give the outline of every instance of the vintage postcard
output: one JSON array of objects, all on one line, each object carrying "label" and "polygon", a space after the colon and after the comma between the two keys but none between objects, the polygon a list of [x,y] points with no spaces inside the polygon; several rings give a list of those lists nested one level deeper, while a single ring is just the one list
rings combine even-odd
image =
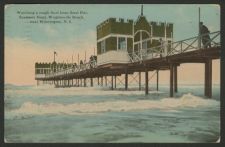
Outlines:
[{"label": "vintage postcard", "polygon": [[98,4],[7,4],[4,9],[5,15],[5,36],[4,40],[5,46],[5,86],[4,109],[5,113],[4,124],[4,138],[6,143],[213,143],[220,142],[220,54],[221,50],[220,37],[220,6],[215,4]]}]

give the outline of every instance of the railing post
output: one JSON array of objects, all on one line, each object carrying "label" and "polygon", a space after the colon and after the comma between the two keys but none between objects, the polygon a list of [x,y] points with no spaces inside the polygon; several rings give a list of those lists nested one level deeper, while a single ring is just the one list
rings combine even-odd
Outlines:
[{"label": "railing post", "polygon": [[183,51],[182,41],[180,42],[181,46],[181,54]]}]

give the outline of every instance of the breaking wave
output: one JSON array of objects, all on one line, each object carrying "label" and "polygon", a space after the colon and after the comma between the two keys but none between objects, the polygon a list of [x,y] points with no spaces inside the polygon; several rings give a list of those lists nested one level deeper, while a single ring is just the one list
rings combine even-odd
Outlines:
[{"label": "breaking wave", "polygon": [[[16,93],[20,95],[24,95],[41,96],[66,96],[85,95],[89,96],[104,95],[119,95],[117,94],[126,95],[139,95],[143,94],[143,91],[125,91],[115,90],[113,91],[109,90],[109,87],[101,88],[103,87],[80,87],[62,88],[57,88],[57,89],[52,86],[47,85],[45,86],[33,87],[29,89],[23,89],[15,91],[16,90],[8,90],[7,93]],[[150,91],[150,93],[162,93],[164,92],[154,91]],[[84,92],[85,89],[85,94]]]},{"label": "breaking wave", "polygon": [[188,107],[191,108],[209,106],[218,106],[219,102],[215,100],[210,99],[206,99],[199,97],[193,95],[189,93],[190,94],[184,94],[182,97],[178,98],[165,98],[158,100],[143,100],[129,101],[121,100],[101,102],[91,103],[77,103],[67,104],[53,103],[39,104],[31,102],[25,102],[20,108],[16,109],[6,112],[7,115],[5,117],[6,119],[10,119],[25,118],[35,115],[55,115],[60,114],[75,115],[94,114],[108,112],[112,111],[116,112],[129,111],[138,110],[155,109],[159,109],[165,111],[172,111],[176,109]]}]

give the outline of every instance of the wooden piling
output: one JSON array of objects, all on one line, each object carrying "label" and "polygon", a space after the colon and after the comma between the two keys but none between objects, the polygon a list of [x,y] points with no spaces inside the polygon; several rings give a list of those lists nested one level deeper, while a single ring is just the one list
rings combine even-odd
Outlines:
[{"label": "wooden piling", "polygon": [[174,80],[173,79],[174,75],[172,74],[174,74],[173,70],[174,72],[173,65],[172,63],[170,66],[170,97],[173,97],[173,84]]},{"label": "wooden piling", "polygon": [[159,88],[158,89],[159,77],[159,70],[156,71],[157,76],[156,79],[156,85],[157,83],[156,87],[157,92]]},{"label": "wooden piling", "polygon": [[139,91],[141,91],[141,72],[139,72]]},{"label": "wooden piling", "polygon": [[105,76],[105,86],[107,86],[107,76]]},{"label": "wooden piling", "polygon": [[114,76],[115,79],[114,80],[115,83],[114,86],[116,90],[116,76]]},{"label": "wooden piling", "polygon": [[90,86],[93,87],[93,78],[90,78]]},{"label": "wooden piling", "polygon": [[128,73],[126,71],[125,76],[125,90],[128,90]]},{"label": "wooden piling", "polygon": [[86,78],[84,78],[84,87],[86,87]]},{"label": "wooden piling", "polygon": [[111,90],[113,90],[113,76],[111,76]]},{"label": "wooden piling", "polygon": [[101,77],[101,86],[103,86],[103,77]]},{"label": "wooden piling", "polygon": [[205,96],[209,98],[213,97],[212,96],[212,60],[210,59],[206,61],[205,64]]},{"label": "wooden piling", "polygon": [[148,84],[148,80],[149,82],[148,77],[148,70],[146,68],[145,75],[145,95],[148,95],[148,88],[149,90]]},{"label": "wooden piling", "polygon": [[174,92],[175,92],[179,91],[177,89],[177,65],[174,65]]}]

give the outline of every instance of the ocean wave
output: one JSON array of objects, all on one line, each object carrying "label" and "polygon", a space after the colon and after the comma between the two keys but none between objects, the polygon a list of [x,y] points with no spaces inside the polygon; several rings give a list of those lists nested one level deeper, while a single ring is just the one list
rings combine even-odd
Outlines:
[{"label": "ocean wave", "polygon": [[[10,90],[6,91],[6,95],[9,94],[25,95],[38,96],[38,97],[41,96],[75,96],[80,95],[85,96],[83,95],[89,96],[108,95],[143,95],[143,91],[136,90],[138,91],[133,90],[129,91],[119,90],[113,90],[113,91],[108,87],[80,87],[62,88],[54,88],[54,86],[48,85],[44,86],[37,87],[35,86],[29,89],[20,90],[14,91],[16,90]],[[162,93],[164,92],[158,91],[149,91],[150,95],[152,93]]]},{"label": "ocean wave", "polygon": [[6,119],[21,119],[33,116],[34,115],[55,115],[60,114],[75,115],[92,114],[96,114],[106,112],[115,111],[113,112],[131,111],[138,110],[155,109],[159,109],[165,111],[172,111],[177,109],[180,108],[190,107],[191,108],[208,106],[218,106],[219,102],[215,100],[210,99],[206,99],[199,97],[193,95],[189,93],[190,94],[184,94],[182,97],[178,98],[165,98],[158,100],[143,100],[129,101],[121,100],[101,102],[91,103],[80,103],[66,104],[66,105],[58,103],[54,103],[38,104],[31,102],[25,102],[20,108],[12,110],[6,112]]}]

